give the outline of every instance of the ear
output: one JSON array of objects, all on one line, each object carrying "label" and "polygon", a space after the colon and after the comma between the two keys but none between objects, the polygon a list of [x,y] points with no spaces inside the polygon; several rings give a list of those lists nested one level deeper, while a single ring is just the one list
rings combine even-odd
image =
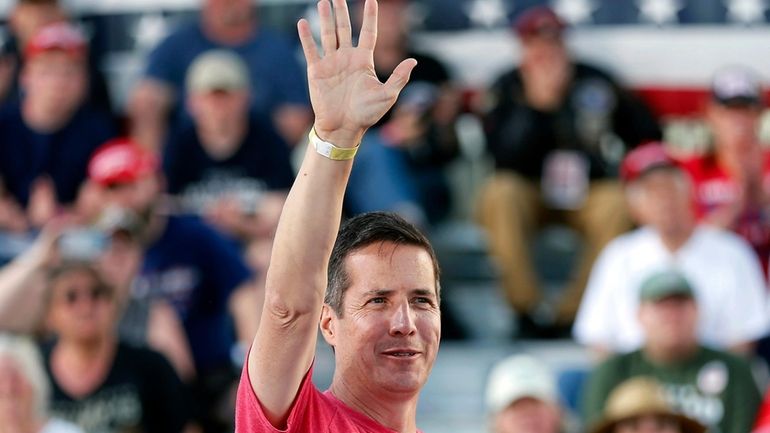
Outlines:
[{"label": "ear", "polygon": [[325,340],[329,345],[333,347],[335,346],[337,331],[336,327],[338,319],[337,315],[329,305],[324,304],[322,308],[320,323],[320,329]]}]

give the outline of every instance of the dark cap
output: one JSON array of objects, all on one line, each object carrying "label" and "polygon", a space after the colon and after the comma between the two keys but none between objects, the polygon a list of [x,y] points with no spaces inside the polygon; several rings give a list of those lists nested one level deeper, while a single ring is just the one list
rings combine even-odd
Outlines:
[{"label": "dark cap", "polygon": [[636,148],[627,154],[623,160],[620,169],[620,176],[623,181],[628,183],[636,180],[643,175],[656,168],[673,167],[677,166],[675,162],[668,153],[665,148],[665,144],[661,142],[649,142]]},{"label": "dark cap", "polygon": [[566,23],[549,7],[545,6],[536,6],[523,11],[515,21],[513,27],[515,31],[520,38],[524,38],[541,35],[550,35],[560,37],[566,27]]},{"label": "dark cap", "polygon": [[749,69],[744,67],[737,66],[733,66],[721,70],[715,74],[712,83],[711,94],[714,101],[722,105],[733,106],[763,106],[762,87],[759,76]]},{"label": "dark cap", "polygon": [[654,274],[648,277],[642,284],[640,288],[640,299],[642,302],[651,301],[658,301],[667,297],[673,296],[694,297],[694,292],[691,286],[685,277],[679,272],[675,270],[665,270]]}]

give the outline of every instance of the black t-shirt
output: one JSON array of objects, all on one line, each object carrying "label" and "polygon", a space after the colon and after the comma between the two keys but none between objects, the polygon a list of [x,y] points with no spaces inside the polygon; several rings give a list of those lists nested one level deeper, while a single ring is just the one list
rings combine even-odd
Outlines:
[{"label": "black t-shirt", "polygon": [[[485,119],[489,151],[494,157],[497,168],[510,169],[530,179],[540,179],[545,161],[554,149],[578,151],[588,159],[591,179],[614,177],[618,164],[626,150],[648,140],[660,140],[661,133],[656,120],[644,104],[628,92],[623,90],[609,75],[598,69],[578,62],[574,67],[574,75],[561,107],[552,112],[543,112],[529,106],[526,100],[520,70],[515,69],[501,76],[491,90],[491,107]],[[610,139],[615,136],[619,141]]]},{"label": "black t-shirt", "polygon": [[189,406],[183,385],[166,359],[161,355],[149,349],[133,347],[120,342],[116,352],[114,362],[104,382],[90,394],[82,398],[73,398],[60,388],[51,371],[51,354],[54,346],[47,346],[43,348],[46,364],[46,369],[52,386],[51,415],[69,421],[79,426],[88,433],[170,433],[181,432],[189,419]]},{"label": "black t-shirt", "polygon": [[290,160],[290,149],[265,119],[255,116],[250,120],[247,134],[237,151],[231,157],[221,160],[216,160],[207,153],[201,144],[194,126],[192,122],[172,135],[164,153],[164,170],[168,183],[168,191],[172,194],[181,196],[187,211],[197,212],[209,202],[226,194],[236,194],[240,196],[253,197],[267,191],[289,189],[294,178]]}]

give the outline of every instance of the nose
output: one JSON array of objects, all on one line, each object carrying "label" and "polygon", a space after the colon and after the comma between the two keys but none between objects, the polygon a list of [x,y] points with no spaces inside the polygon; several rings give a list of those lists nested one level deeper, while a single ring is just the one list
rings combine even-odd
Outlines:
[{"label": "nose", "polygon": [[402,336],[414,334],[416,332],[415,319],[413,316],[413,311],[408,302],[405,301],[397,306],[391,318],[390,330],[390,334],[394,336]]}]

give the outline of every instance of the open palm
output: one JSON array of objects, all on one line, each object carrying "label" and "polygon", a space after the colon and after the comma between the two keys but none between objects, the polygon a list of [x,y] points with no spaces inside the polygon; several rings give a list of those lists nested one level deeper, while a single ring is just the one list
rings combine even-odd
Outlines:
[{"label": "open palm", "polygon": [[377,0],[366,0],[364,16],[358,47],[353,47],[352,43],[350,19],[345,0],[333,0],[336,14],[332,14],[332,7],[328,0],[321,0],[318,5],[321,22],[321,45],[325,54],[320,56],[307,21],[301,20],[297,26],[307,62],[309,88],[311,101],[316,118],[315,127],[319,135],[324,138],[324,133],[334,131],[336,137],[343,137],[345,143],[357,144],[365,130],[377,122],[394,104],[400,91],[406,84],[416,61],[408,59],[398,65],[391,76],[384,84],[379,81],[374,72],[373,53],[377,35]]}]

